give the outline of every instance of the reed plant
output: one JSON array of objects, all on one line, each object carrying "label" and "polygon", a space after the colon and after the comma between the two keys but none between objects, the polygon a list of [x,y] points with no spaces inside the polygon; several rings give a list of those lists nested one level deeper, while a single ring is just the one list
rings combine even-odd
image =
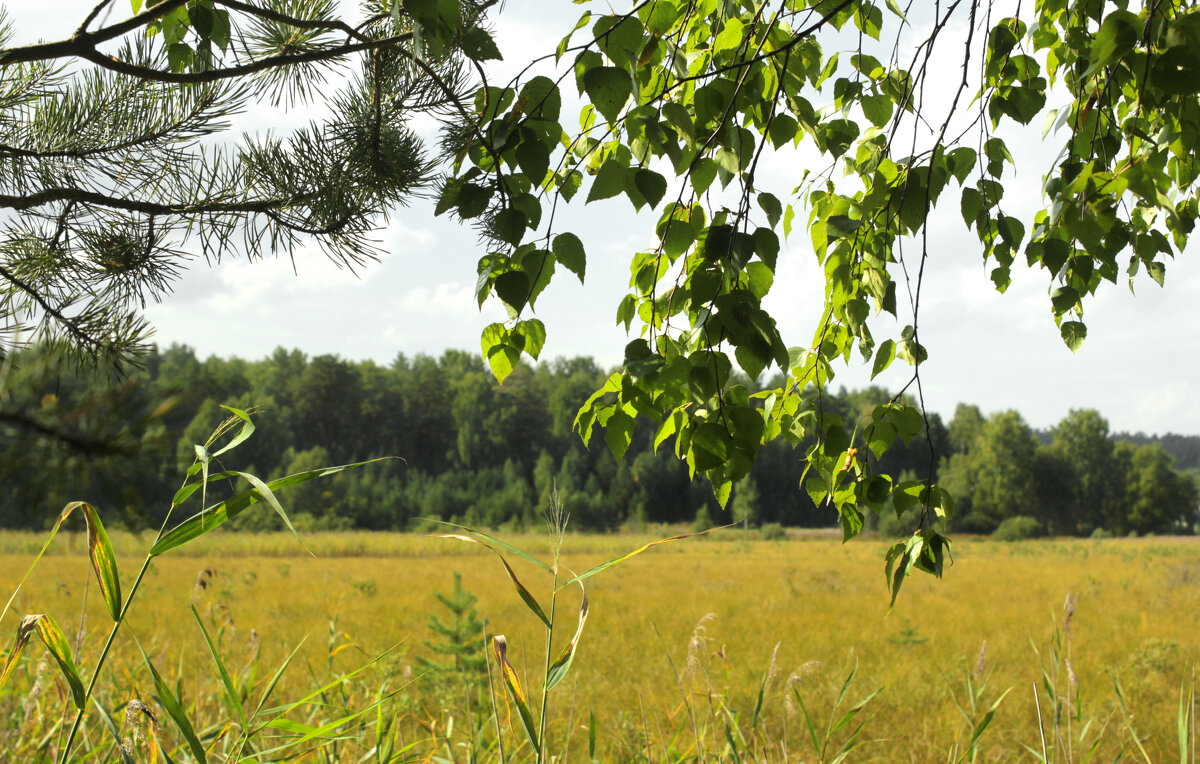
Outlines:
[{"label": "reed plant", "polygon": [[[74,643],[49,613],[31,613],[22,617],[0,664],[1,691],[34,637],[40,641],[70,693],[57,718],[49,713],[35,736],[10,741],[9,755],[24,754],[29,760],[66,762],[118,758],[124,764],[133,764],[144,756],[176,760],[184,749],[198,764],[206,764],[215,752],[232,761],[265,761],[307,755],[317,748],[338,745],[336,733],[354,725],[395,698],[400,689],[385,690],[382,682],[375,701],[349,713],[327,718],[326,709],[345,707],[330,700],[358,676],[377,665],[386,653],[353,670],[320,677],[312,671],[314,686],[300,699],[281,702],[274,692],[298,653],[294,650],[263,683],[252,681],[247,671],[235,672],[195,607],[191,612],[219,681],[223,711],[220,723],[200,726],[184,700],[181,683],[166,680],[162,666],[125,627],[147,575],[155,560],[211,532],[259,503],[271,507],[291,530],[291,522],[275,495],[275,491],[339,472],[358,464],[307,471],[266,482],[247,472],[223,469],[222,458],[250,438],[256,428],[248,411],[225,406],[230,415],[204,444],[195,445],[195,457],[130,585],[123,591],[117,559],[98,509],[85,502],[72,502],[62,510],[40,549],[0,613],[0,624],[67,520],[79,512],[86,526],[88,557],[110,623],[90,671],[80,662],[86,626],[82,615]],[[100,702],[97,689],[119,637],[130,639],[142,658],[140,671],[127,668],[115,678],[126,681]],[[157,734],[164,713],[184,743],[177,750],[165,751]],[[209,504],[209,493],[226,486],[234,489],[231,496]],[[200,509],[180,520],[179,516],[189,510],[198,494]],[[161,711],[156,715],[148,701],[152,698]],[[114,696],[129,696],[114,704]]]}]

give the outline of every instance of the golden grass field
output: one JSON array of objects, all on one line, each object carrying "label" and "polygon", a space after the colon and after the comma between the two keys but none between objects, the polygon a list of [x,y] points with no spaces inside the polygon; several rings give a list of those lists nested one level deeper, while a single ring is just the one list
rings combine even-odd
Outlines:
[{"label": "golden grass field", "polygon": [[[597,757],[607,760],[719,758],[725,734],[693,722],[693,715],[711,719],[718,704],[737,710],[745,728],[776,647],[775,674],[764,696],[764,735],[773,760],[816,761],[794,701],[784,702],[794,687],[822,725],[843,679],[858,666],[843,708],[879,689],[854,723],[865,722],[859,747],[847,760],[940,762],[964,748],[971,729],[954,703],[968,699],[964,681],[987,679],[984,707],[1012,688],[980,742],[978,761],[1040,760],[1035,682],[1052,761],[1081,761],[1098,740],[1098,761],[1180,761],[1177,725],[1181,684],[1192,685],[1194,665],[1200,660],[1200,539],[1047,540],[1011,543],[959,539],[943,581],[915,573],[890,615],[883,570],[884,540],[812,538],[761,541],[754,532],[731,530],[656,547],[588,580],[590,615],[571,675],[552,695],[551,726],[558,736],[572,728],[570,758],[586,761],[588,711],[596,716]],[[541,626],[520,601],[496,557],[471,544],[411,535],[319,534],[305,538],[311,557],[291,537],[215,534],[155,561],[141,589],[124,637],[136,637],[164,673],[179,679],[185,703],[216,694],[216,679],[188,606],[194,604],[217,633],[231,666],[249,661],[254,630],[264,677],[306,636],[305,657],[345,671],[400,643],[383,664],[399,682],[429,638],[429,613],[440,612],[433,593],[450,591],[457,570],[491,631],[507,635],[511,660],[529,683],[542,667]],[[109,624],[90,574],[84,538],[58,537],[0,626],[0,647],[9,648],[20,615],[46,611],[72,634],[78,627],[83,592],[90,590],[80,662],[88,673]],[[638,546],[651,537],[568,535],[561,563],[578,572]],[[152,695],[131,641],[123,644],[103,681],[114,708],[129,694]],[[0,587],[6,599],[42,542],[36,534],[0,535]],[[31,685],[42,647],[33,644],[0,700],[0,726],[19,727],[21,693]],[[124,582],[131,580],[149,539],[113,534]],[[510,557],[516,575],[540,599],[550,584],[540,569]],[[1044,670],[1064,696],[1073,685],[1079,698],[1055,726]],[[562,641],[574,630],[579,598],[576,588],[559,607]],[[282,687],[296,698],[314,681],[306,669],[289,671]],[[506,539],[536,554],[549,554],[547,540],[533,536]],[[219,704],[200,702],[198,716],[221,716]],[[1065,629],[1067,595],[1076,597],[1075,613]],[[212,571],[210,586],[195,584],[203,570]],[[330,645],[353,644],[330,659]],[[1127,713],[1119,707],[1116,683],[1122,687]],[[159,737],[171,742],[173,730],[164,724]],[[426,707],[426,729],[439,711]],[[354,681],[370,683],[375,668]],[[419,678],[409,692],[423,692]]]}]

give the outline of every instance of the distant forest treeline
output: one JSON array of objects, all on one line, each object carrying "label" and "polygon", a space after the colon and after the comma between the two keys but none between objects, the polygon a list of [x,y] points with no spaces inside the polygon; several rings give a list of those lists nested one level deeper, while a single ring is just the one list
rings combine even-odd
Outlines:
[{"label": "distant forest treeline", "polygon": [[[704,481],[691,479],[668,441],[653,452],[654,425],[640,420],[624,460],[616,462],[599,437],[586,449],[572,428],[577,408],[608,374],[588,358],[561,359],[519,369],[500,387],[477,354],[451,350],[439,358],[399,356],[389,367],[281,349],[260,362],[212,357],[202,361],[185,345],[149,353],[142,368],[123,380],[99,381],[62,368],[42,349],[19,352],[0,389],[0,527],[45,527],[64,502],[81,498],[121,515],[130,526],[157,526],[196,451],[226,416],[219,403],[256,411],[257,432],[222,465],[268,477],[383,456],[401,457],[289,489],[282,497],[298,527],[309,529],[405,529],[428,517],[490,527],[538,524],[553,486],[578,529],[611,530],[627,524],[742,521],[818,528],[837,524],[832,509],[817,507],[800,486],[805,452],[779,440],[764,446],[749,478],[737,487],[728,508],[719,509]],[[1032,518],[1045,530],[1058,534],[1191,532],[1198,512],[1195,475],[1200,473],[1200,436],[1110,436],[1107,423],[1096,411],[1073,411],[1049,433],[1035,433],[1013,410],[985,416],[977,407],[963,404],[948,424],[930,413],[927,437],[887,452],[876,468],[897,478],[935,478],[951,490],[958,503],[952,529],[989,533],[1010,517]],[[825,394],[824,411],[852,422],[892,396],[887,390],[872,388]],[[275,529],[279,519],[265,508],[238,517],[235,528]],[[918,520],[885,515],[878,522],[882,533],[910,531]]]}]

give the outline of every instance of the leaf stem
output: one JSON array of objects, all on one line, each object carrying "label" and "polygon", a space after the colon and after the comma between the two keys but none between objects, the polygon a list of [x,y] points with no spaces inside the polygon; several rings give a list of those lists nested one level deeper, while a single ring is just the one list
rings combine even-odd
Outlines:
[{"label": "leaf stem", "polygon": [[114,622],[100,655],[95,669],[85,690],[83,706],[78,709],[66,741],[59,756],[59,764],[66,764],[70,750],[76,737],[84,715],[87,703],[91,696],[116,636],[124,620],[136,593],[154,556],[148,554],[145,559],[126,598],[118,619]]},{"label": "leaf stem", "polygon": [[547,628],[541,706],[539,740],[541,750],[538,754],[538,763],[546,761],[547,741],[546,737],[547,729],[547,717],[550,671],[552,659],[552,640],[554,628],[557,596],[557,578],[558,568],[557,561],[558,555],[556,550],[556,562],[552,575],[553,579],[551,591],[551,597],[549,618],[550,624]]}]

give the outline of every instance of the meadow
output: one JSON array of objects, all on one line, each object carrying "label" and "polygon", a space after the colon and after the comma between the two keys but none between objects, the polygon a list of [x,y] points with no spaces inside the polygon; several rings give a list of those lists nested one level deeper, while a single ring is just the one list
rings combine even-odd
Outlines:
[{"label": "meadow", "polygon": [[[841,750],[849,761],[1194,761],[1193,668],[1200,657],[1200,541],[1189,538],[1000,542],[959,538],[944,580],[915,574],[890,612],[882,566],[887,542],[810,536],[765,542],[755,531],[727,530],[660,546],[587,580],[589,615],[569,676],[551,693],[548,742],[559,761],[833,761]],[[211,761],[233,760],[227,747],[234,715],[191,606],[198,612],[245,703],[254,703],[296,646],[300,648],[263,707],[279,708],[333,682],[261,735],[301,736],[320,731],[276,760],[260,740],[261,760],[318,761],[497,760],[495,707],[508,759],[531,760],[511,705],[498,687],[476,693],[447,673],[423,673],[419,659],[431,656],[430,614],[450,615],[434,593],[450,594],[457,571],[489,633],[506,635],[509,659],[533,697],[544,656],[542,625],[522,603],[497,557],[476,545],[415,535],[350,533],[305,535],[303,549],[291,536],[216,533],[155,560],[97,689],[99,702],[83,732],[80,760],[115,761],[120,739],[133,761],[189,760],[190,750],[155,701],[156,688],[135,645],[141,645],[188,712]],[[79,647],[76,657],[87,676],[109,625],[88,561],[86,536],[58,537],[0,626],[0,645],[8,649],[21,614],[48,612]],[[31,644],[0,696],[0,746],[23,761],[53,760],[71,698],[39,644]],[[563,568],[580,572],[648,542],[654,535],[566,535]],[[7,598],[44,539],[34,534],[6,533],[0,536],[0,584]],[[566,588],[555,616],[555,653],[575,629],[580,595]],[[112,537],[122,575],[131,575],[150,540],[115,532]],[[544,571],[508,554],[515,576],[542,602],[548,598]],[[157,731],[122,712],[135,697],[157,715]],[[505,539],[548,559],[551,544],[541,535]],[[395,691],[368,714],[328,728],[328,724]],[[979,727],[1002,694],[985,730]],[[337,679],[370,662],[362,674]]]}]

